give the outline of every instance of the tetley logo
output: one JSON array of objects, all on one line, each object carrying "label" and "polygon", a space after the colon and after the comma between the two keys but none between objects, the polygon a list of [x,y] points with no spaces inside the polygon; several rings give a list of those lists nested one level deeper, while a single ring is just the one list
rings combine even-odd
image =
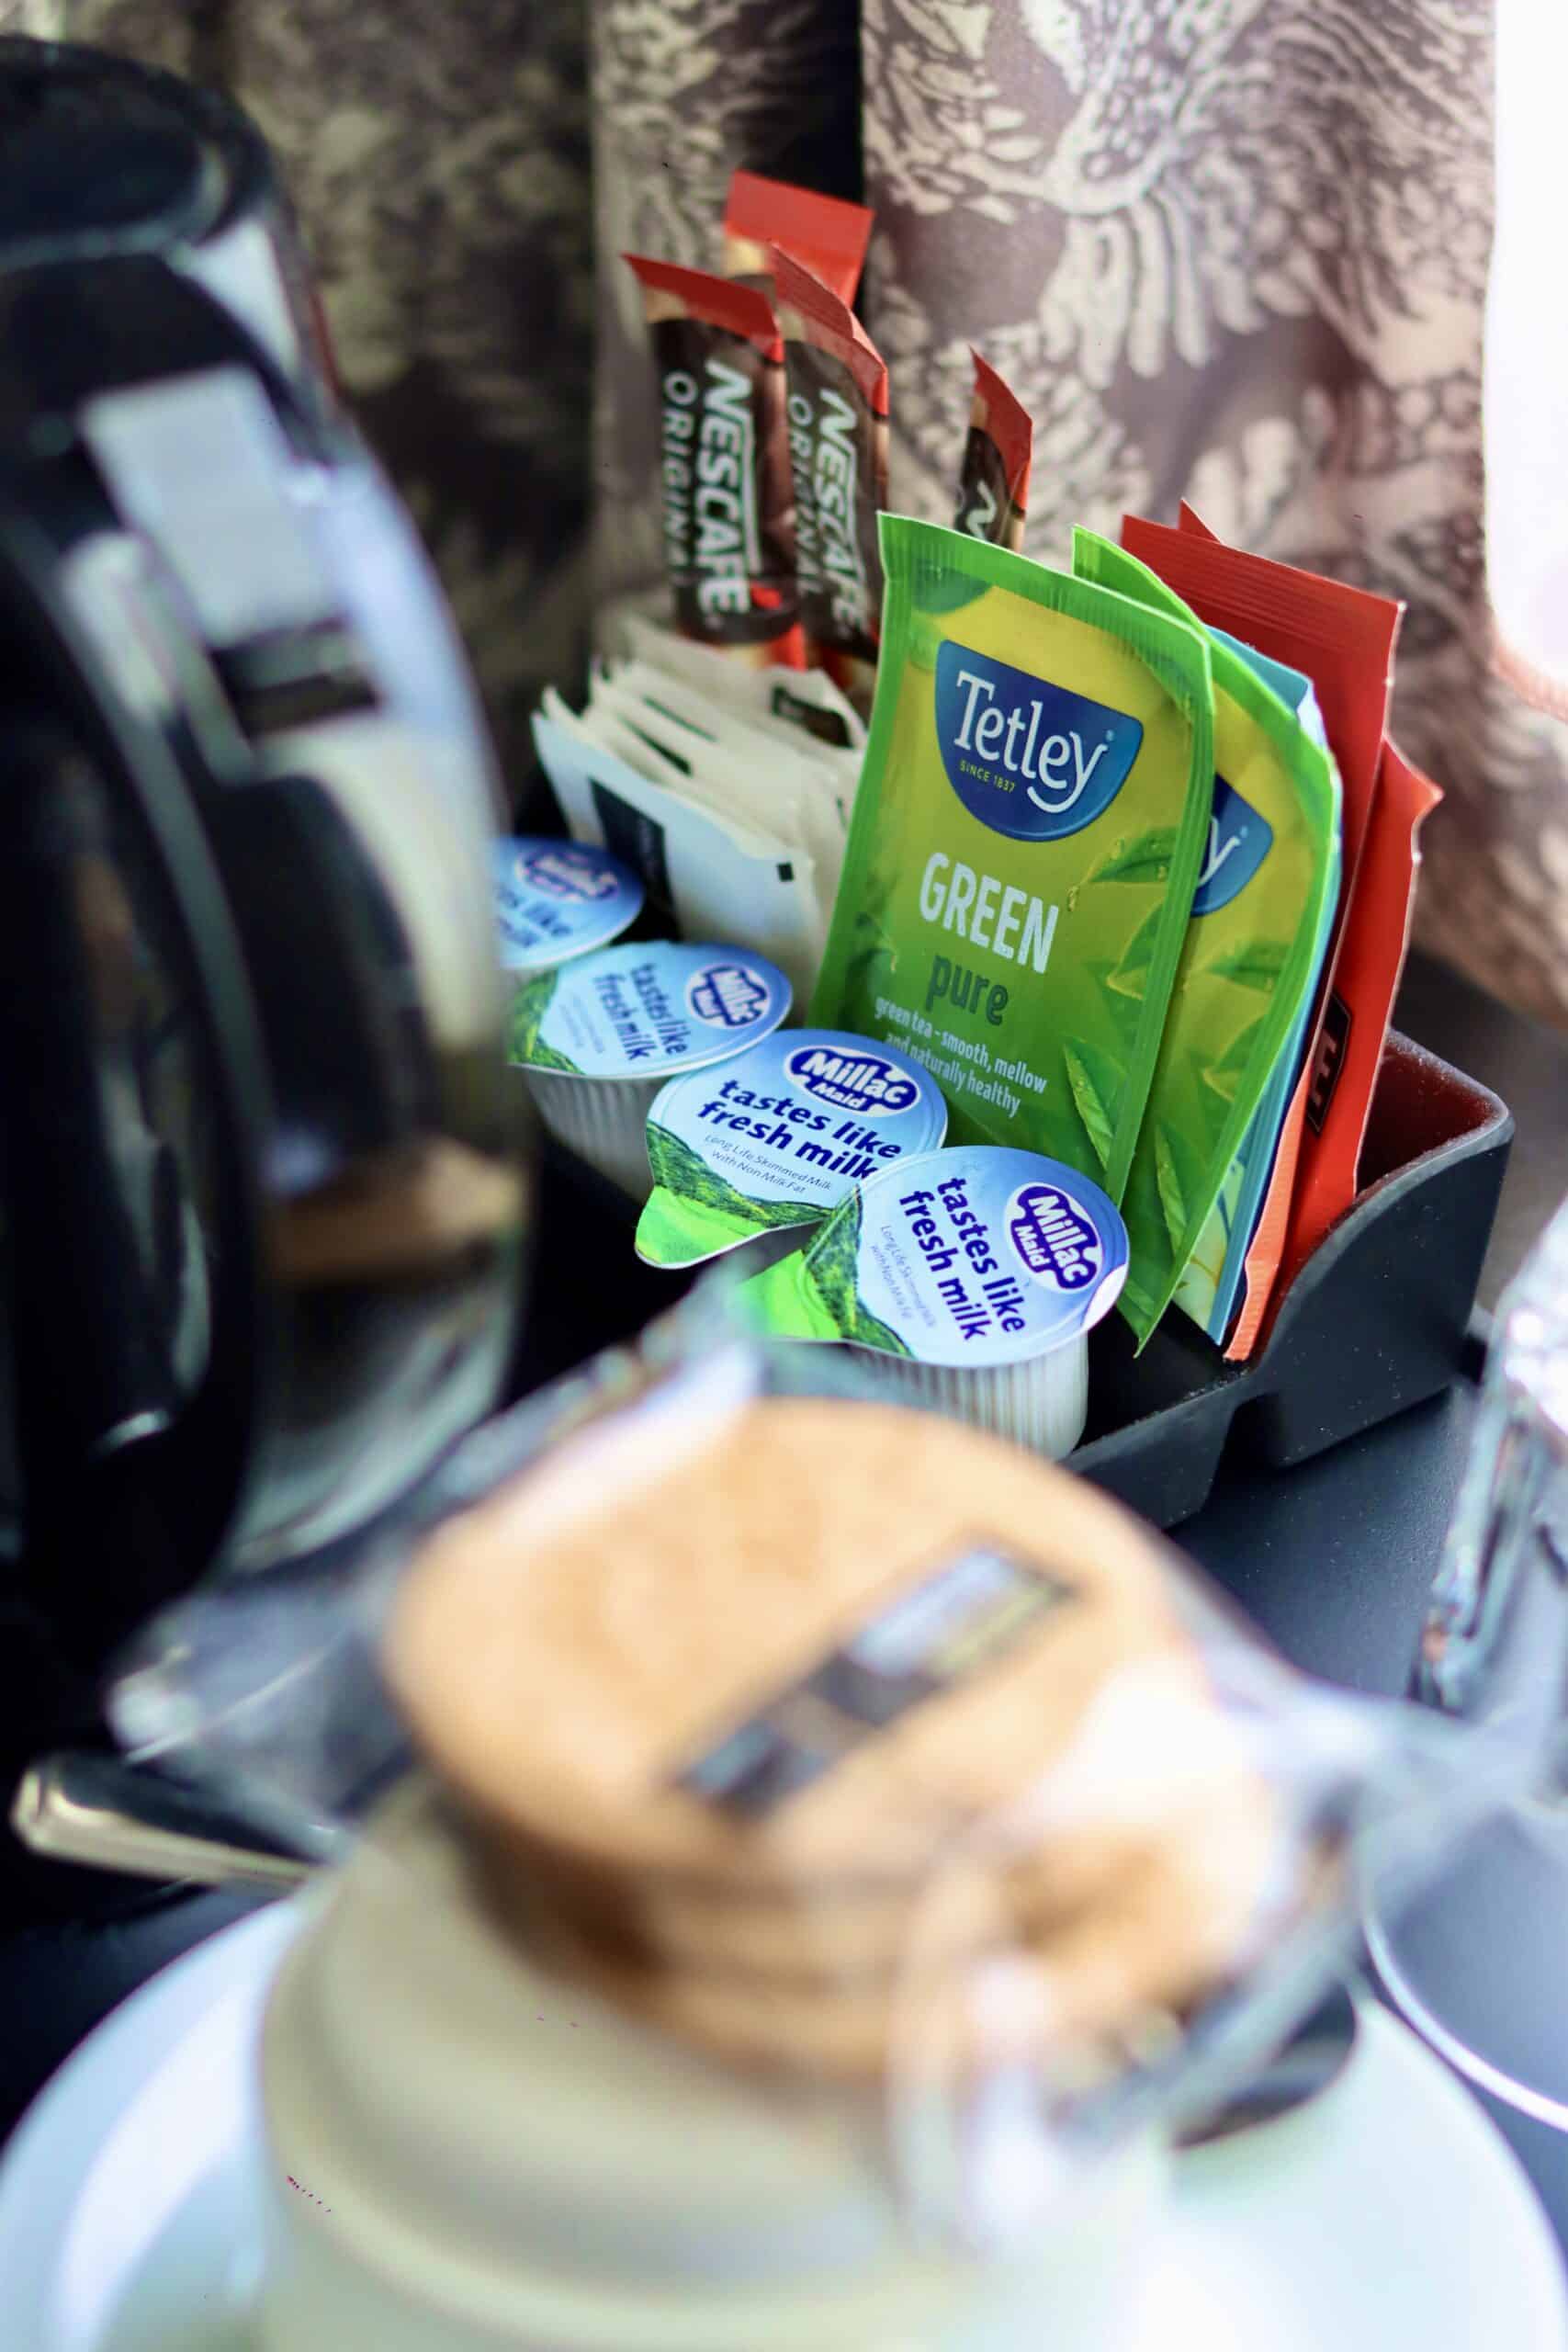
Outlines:
[{"label": "tetley logo", "polygon": [[1273,842],[1272,830],[1265,819],[1220,776],[1216,775],[1212,813],[1204,855],[1191,905],[1194,917],[1212,913],[1233,900],[1258,871]]},{"label": "tetley logo", "polygon": [[686,993],[689,1011],[698,1019],[709,1024],[733,1029],[746,1027],[762,1016],[769,1003],[769,989],[760,975],[742,964],[715,964],[699,970],[689,982]]},{"label": "tetley logo", "polygon": [[1037,1182],[1018,1189],[1008,1204],[1005,1222],[1014,1249],[1030,1274],[1041,1283],[1071,1293],[1082,1289],[1096,1281],[1103,1263],[1104,1250],[1095,1227],[1064,1192],[1054,1186]]},{"label": "tetley logo", "polygon": [[1074,833],[1101,815],[1125,781],[1142,742],[1143,726],[1136,718],[951,641],[938,649],[933,716],[947,777],[964,806],[992,830],[1016,840],[1047,840]]},{"label": "tetley logo", "polygon": [[797,1047],[785,1060],[786,1074],[814,1098],[862,1115],[886,1116],[908,1111],[918,1102],[919,1091],[913,1080],[885,1057],[872,1054],[851,1055],[819,1046]]}]

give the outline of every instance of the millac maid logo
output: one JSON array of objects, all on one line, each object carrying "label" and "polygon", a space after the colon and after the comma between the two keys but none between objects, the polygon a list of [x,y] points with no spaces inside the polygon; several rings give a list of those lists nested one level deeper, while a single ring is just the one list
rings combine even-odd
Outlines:
[{"label": "millac maid logo", "polygon": [[1012,839],[1043,840],[1064,837],[1091,823],[1110,805],[1130,772],[1144,736],[1140,720],[949,640],[938,648],[933,716],[947,777],[963,804],[987,827]]},{"label": "millac maid logo", "polygon": [[790,1054],[784,1066],[788,1076],[812,1096],[840,1108],[874,1117],[897,1114],[910,1109],[919,1099],[919,1089],[913,1080],[885,1057],[870,1053],[855,1055],[817,1046],[798,1048]]},{"label": "millac maid logo", "polygon": [[686,997],[689,1011],[698,1019],[712,1025],[734,1029],[745,1027],[761,1017],[768,1006],[769,990],[761,976],[741,964],[714,964],[700,969],[688,983]]},{"label": "millac maid logo", "polygon": [[1045,1182],[1033,1182],[1017,1190],[1007,1206],[1006,1222],[1012,1246],[1030,1274],[1043,1284],[1069,1292],[1083,1289],[1097,1279],[1103,1262],[1104,1251],[1095,1227],[1064,1192]]}]

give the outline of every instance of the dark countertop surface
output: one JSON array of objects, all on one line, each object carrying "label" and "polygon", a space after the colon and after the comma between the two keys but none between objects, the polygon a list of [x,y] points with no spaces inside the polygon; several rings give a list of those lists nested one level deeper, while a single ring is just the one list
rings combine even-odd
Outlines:
[{"label": "dark countertop surface", "polygon": [[[1416,1629],[1461,1468],[1474,1399],[1459,1388],[1286,1475],[1229,1471],[1204,1509],[1177,1538],[1239,1600],[1288,1656],[1310,1671],[1364,1690],[1393,1693],[1404,1686]],[[252,1898],[224,1894],[173,1894],[124,1887],[120,1915],[15,1927],[0,1933],[0,2000],[11,2025],[0,2038],[0,2136],[6,2132],[51,2071],[109,2009],[156,1969],[252,1907]],[[1400,1006],[1400,1026],[1500,1092],[1515,1113],[1518,1133],[1482,1292],[1488,1306],[1568,1185],[1568,1040],[1517,1019],[1438,967],[1413,957]],[[1568,2247],[1568,2146],[1561,2136],[1487,2102],[1530,2170],[1563,2245]],[[571,1338],[570,1277],[545,1255],[536,1311],[542,1363],[569,1360]]]},{"label": "dark countertop surface", "polygon": [[1568,1036],[1508,1012],[1444,967],[1420,956],[1411,956],[1396,1013],[1397,1026],[1497,1093],[1515,1114],[1516,1134],[1502,1200],[1480,1288],[1481,1305],[1490,1310],[1501,1288],[1568,1190]]}]

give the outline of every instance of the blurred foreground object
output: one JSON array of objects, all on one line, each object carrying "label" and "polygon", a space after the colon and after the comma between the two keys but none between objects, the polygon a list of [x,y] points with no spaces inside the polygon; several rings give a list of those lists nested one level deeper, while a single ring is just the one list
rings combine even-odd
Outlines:
[{"label": "blurred foreground object", "polygon": [[1371,1942],[1378,1966],[1399,2005],[1447,2059],[1495,2096],[1557,2130],[1568,2130],[1568,2044],[1559,1991],[1568,1926],[1568,1206],[1564,1203],[1498,1304],[1472,1449],[1413,1668],[1412,1692],[1432,1708],[1516,1741],[1537,1762],[1528,1788],[1445,1880],[1395,1923],[1375,1918]]},{"label": "blurred foreground object", "polygon": [[0,1597],[6,1763],[95,1725],[100,1661],[149,1611],[220,1564],[233,1573],[310,1557],[381,1512],[496,1402],[513,1351],[530,1181],[516,1096],[506,1083],[489,865],[497,784],[461,653],[411,525],[339,406],[288,206],[254,127],[214,96],[91,52],[0,40]]}]

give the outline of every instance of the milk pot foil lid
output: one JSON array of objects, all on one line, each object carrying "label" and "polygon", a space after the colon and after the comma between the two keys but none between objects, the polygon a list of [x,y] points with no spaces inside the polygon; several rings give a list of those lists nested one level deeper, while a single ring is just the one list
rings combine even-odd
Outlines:
[{"label": "milk pot foil lid", "polygon": [[639,1220],[636,1247],[648,1262],[682,1267],[716,1255],[762,1231],[817,1225],[857,1185],[886,1167],[931,1151],[946,1133],[946,1105],[936,1081],[919,1062],[896,1046],[832,1029],[779,1032],[718,1069],[673,1080],[663,1089],[648,1114],[648,1148],[656,1187]]},{"label": "milk pot foil lid", "polygon": [[978,1368],[1022,1363],[1080,1338],[1112,1307],[1127,1274],[1127,1236],[1120,1216],[1103,1192],[1086,1177],[1042,1156],[1006,1148],[966,1146],[939,1150],[877,1173],[843,1202],[809,1244],[747,1283],[744,1292],[765,1327],[784,1336],[850,1341],[927,1363]]},{"label": "milk pot foil lid", "polygon": [[717,945],[654,942],[616,944],[537,976],[521,992],[513,1013],[509,1049],[512,1060],[525,1067],[595,1080],[649,1080],[725,1060],[773,1032],[785,1018],[791,1002],[790,982],[776,966],[750,951]]},{"label": "milk pot foil lid", "polygon": [[619,859],[592,844],[539,837],[511,837],[495,842],[492,851],[494,900],[502,961],[508,972],[528,974],[610,944],[630,926],[641,910],[645,894],[641,878]]}]

